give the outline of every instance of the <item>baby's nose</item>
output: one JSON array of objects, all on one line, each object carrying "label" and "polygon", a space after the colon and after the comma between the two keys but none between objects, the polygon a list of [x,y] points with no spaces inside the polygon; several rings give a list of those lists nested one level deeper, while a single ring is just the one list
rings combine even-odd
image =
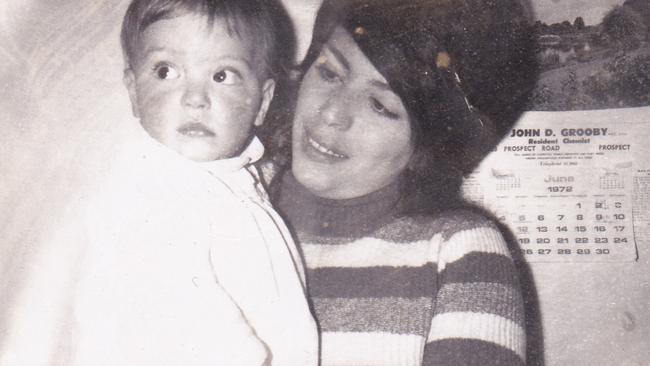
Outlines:
[{"label": "baby's nose", "polygon": [[206,109],[210,107],[210,99],[207,91],[203,86],[199,85],[189,85],[186,89],[183,95],[182,100],[182,104],[187,107],[201,109]]}]

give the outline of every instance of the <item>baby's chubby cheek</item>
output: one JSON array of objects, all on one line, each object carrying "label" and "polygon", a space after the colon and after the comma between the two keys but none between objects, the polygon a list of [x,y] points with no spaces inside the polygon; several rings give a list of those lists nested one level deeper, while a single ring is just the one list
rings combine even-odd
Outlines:
[{"label": "baby's chubby cheek", "polygon": [[229,117],[238,120],[239,123],[248,123],[252,126],[259,111],[260,105],[260,100],[255,98],[248,97],[243,99],[235,100],[231,100],[227,102],[230,104],[228,110],[230,113]]},{"label": "baby's chubby cheek", "polygon": [[238,114],[243,114],[247,113],[254,116],[257,114],[260,103],[259,98],[248,97],[239,101],[235,101],[234,109],[235,107],[238,111]]}]

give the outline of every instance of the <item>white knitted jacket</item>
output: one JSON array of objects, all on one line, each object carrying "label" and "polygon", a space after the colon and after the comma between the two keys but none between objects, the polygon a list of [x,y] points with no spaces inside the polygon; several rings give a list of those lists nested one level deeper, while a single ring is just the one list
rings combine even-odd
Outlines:
[{"label": "white knitted jacket", "polygon": [[241,155],[235,158],[207,163],[196,163],[186,159],[152,139],[138,127],[130,140],[121,141],[109,173],[95,184],[82,189],[42,235],[24,267],[2,269],[12,276],[2,290],[11,296],[0,341],[0,365],[261,365],[268,356],[274,366],[317,365],[317,331],[305,297],[304,271],[293,242],[284,224],[268,203],[251,163],[263,154],[262,144],[255,138]]}]

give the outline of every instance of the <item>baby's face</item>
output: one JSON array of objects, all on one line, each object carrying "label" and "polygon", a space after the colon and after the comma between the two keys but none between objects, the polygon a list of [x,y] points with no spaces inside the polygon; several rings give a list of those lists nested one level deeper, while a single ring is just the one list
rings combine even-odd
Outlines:
[{"label": "baby's face", "polygon": [[252,38],[246,35],[229,34],[224,20],[216,19],[213,26],[209,26],[205,17],[189,14],[154,22],[142,34],[139,51],[132,61],[132,69],[126,70],[124,80],[130,95],[134,114],[152,137],[186,157],[195,161],[208,161],[233,157],[243,150],[253,131],[253,126],[261,125],[273,94],[274,80],[261,80],[261,63],[257,59]]}]

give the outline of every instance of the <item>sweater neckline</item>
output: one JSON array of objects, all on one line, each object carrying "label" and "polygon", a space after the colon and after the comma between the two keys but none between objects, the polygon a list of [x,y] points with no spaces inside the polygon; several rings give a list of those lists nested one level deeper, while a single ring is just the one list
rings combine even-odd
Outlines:
[{"label": "sweater neckline", "polygon": [[396,207],[400,197],[400,184],[399,180],[366,195],[349,199],[330,199],[317,196],[310,191],[296,180],[291,171],[287,171],[282,178],[277,203],[279,209],[285,216],[290,226],[299,233],[305,233],[322,236],[335,236],[356,237],[365,235],[381,226],[388,220],[393,218],[396,211]]}]

